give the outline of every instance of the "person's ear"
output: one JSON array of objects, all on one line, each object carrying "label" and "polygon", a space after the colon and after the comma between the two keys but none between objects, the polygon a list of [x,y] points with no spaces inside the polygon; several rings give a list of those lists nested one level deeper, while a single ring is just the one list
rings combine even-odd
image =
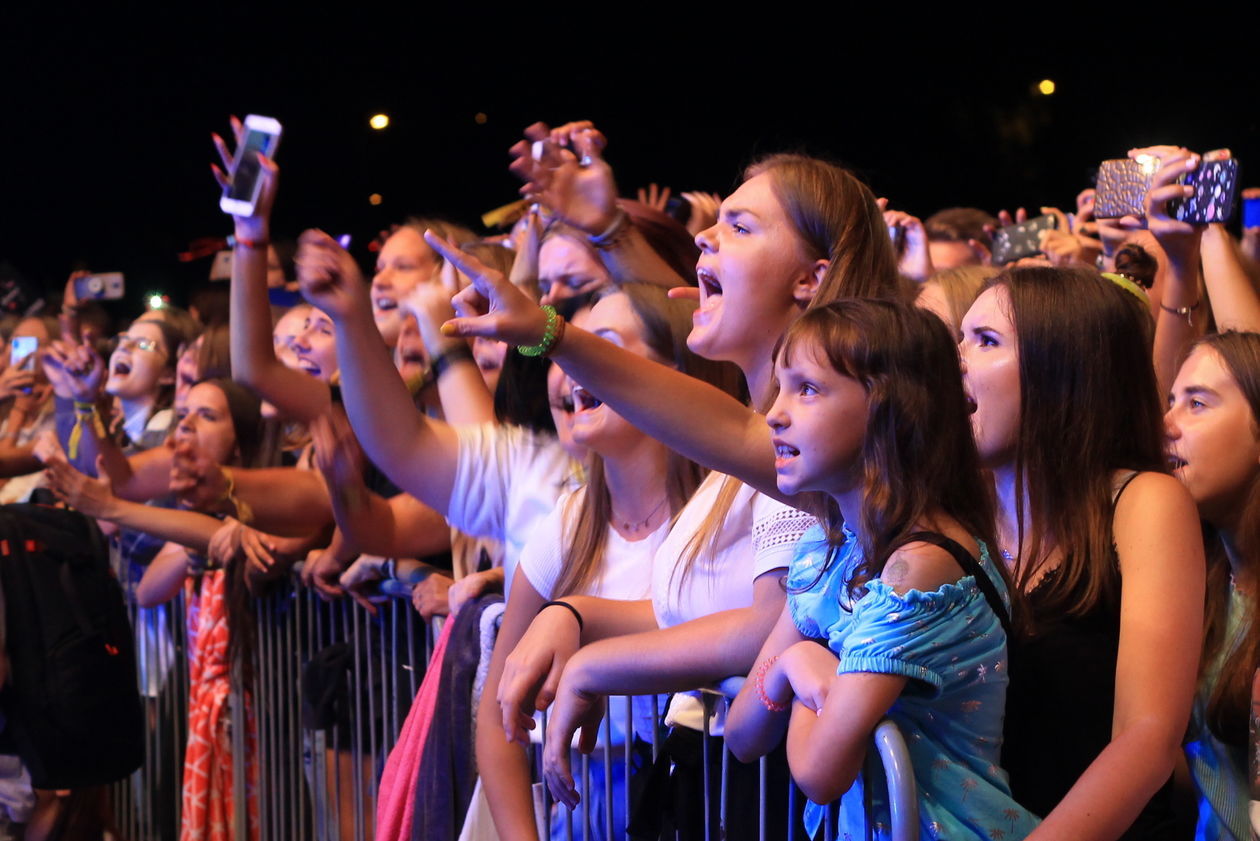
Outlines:
[{"label": "person's ear", "polygon": [[793,296],[796,303],[805,308],[811,303],[820,287],[830,265],[830,261],[826,259],[819,259],[814,263],[811,271],[798,279],[793,289]]}]

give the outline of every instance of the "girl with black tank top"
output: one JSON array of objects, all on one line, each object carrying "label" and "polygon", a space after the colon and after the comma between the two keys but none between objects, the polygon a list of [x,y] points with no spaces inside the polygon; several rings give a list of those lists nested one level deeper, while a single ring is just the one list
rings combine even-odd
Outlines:
[{"label": "girl with black tank top", "polygon": [[1204,573],[1203,549],[1192,502],[1176,480],[1163,474],[1161,406],[1150,357],[1150,318],[1137,296],[1091,271],[1041,268],[1010,269],[992,280],[963,320],[963,381],[973,406],[973,427],[982,459],[993,475],[997,492],[999,546],[1027,603],[1027,626],[1012,645],[1003,763],[1016,799],[1045,819],[1033,835],[1083,839],[1168,838],[1173,835],[1170,777],[1190,711],[1201,638]]}]

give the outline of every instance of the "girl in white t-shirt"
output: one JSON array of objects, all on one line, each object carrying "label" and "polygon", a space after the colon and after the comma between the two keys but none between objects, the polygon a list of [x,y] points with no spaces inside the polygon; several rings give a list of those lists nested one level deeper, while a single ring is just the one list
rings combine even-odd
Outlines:
[{"label": "girl in white t-shirt", "polygon": [[[700,483],[704,470],[635,428],[583,389],[574,387],[573,438],[592,452],[588,485],[561,498],[555,510],[539,524],[522,550],[478,713],[477,746],[478,764],[500,838],[535,838],[526,753],[506,737],[497,697],[504,660],[542,607],[561,596],[582,593],[609,599],[640,600],[649,597],[653,554],[666,536],[669,522]],[[589,315],[587,329],[612,344],[735,391],[738,377],[733,368],[708,362],[689,352],[685,343],[694,304],[669,300],[661,287],[629,283],[599,301]],[[613,834],[621,836],[620,815]],[[613,803],[624,802],[624,797],[615,793]]]}]

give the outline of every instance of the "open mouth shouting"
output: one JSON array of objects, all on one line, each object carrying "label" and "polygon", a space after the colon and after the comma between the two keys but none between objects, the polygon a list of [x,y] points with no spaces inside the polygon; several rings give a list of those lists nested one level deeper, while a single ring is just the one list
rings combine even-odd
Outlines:
[{"label": "open mouth shouting", "polygon": [[592,411],[603,405],[601,401],[594,397],[591,393],[581,386],[575,385],[571,391],[571,396],[574,414],[579,414]]}]

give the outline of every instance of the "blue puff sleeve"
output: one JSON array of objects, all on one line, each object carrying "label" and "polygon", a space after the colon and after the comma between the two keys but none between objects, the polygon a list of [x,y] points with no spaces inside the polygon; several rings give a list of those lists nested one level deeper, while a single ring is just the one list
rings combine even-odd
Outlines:
[{"label": "blue puff sleeve", "polygon": [[968,575],[955,584],[946,584],[932,593],[912,590],[900,595],[878,578],[867,583],[867,595],[856,603],[850,622],[833,625],[828,636],[829,646],[841,658],[837,673],[866,672],[899,675],[919,681],[932,689],[930,695],[938,695],[961,665],[983,656],[993,644],[985,639],[1001,628],[972,577]]}]

